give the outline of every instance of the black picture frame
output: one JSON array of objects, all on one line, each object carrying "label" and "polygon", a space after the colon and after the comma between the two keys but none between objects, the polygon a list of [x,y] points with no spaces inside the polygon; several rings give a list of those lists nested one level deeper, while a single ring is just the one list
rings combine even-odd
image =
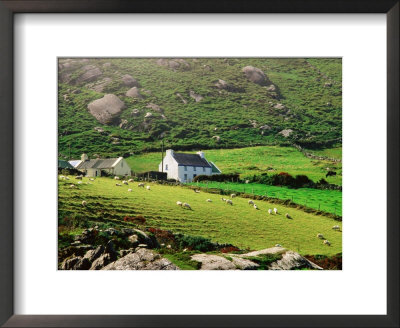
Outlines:
[{"label": "black picture frame", "polygon": [[[195,327],[203,326],[210,327],[361,327],[399,327],[399,163],[399,0],[394,0],[255,0],[205,0],[201,1],[165,0],[130,1],[126,0],[95,0],[91,1],[61,0],[24,1],[14,0],[0,0],[0,148],[2,161],[0,161],[0,323],[6,327]],[[273,315],[239,316],[209,315],[162,315],[154,316],[132,315],[103,316],[97,315],[14,315],[13,225],[14,187],[13,189],[14,165],[13,160],[14,150],[13,135],[18,132],[13,129],[13,16],[17,13],[385,13],[387,17],[387,243],[387,315],[370,315],[366,316],[352,315],[315,315],[293,315],[289,316]]]}]

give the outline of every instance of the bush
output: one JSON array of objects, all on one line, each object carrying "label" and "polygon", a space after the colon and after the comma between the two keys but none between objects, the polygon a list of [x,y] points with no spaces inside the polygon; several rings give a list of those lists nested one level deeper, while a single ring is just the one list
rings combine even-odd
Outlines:
[{"label": "bush", "polygon": [[200,175],[196,176],[193,180],[193,182],[209,181],[224,182],[239,181],[239,174],[219,174],[215,175],[210,175],[212,176],[206,175]]},{"label": "bush", "polygon": [[203,252],[212,251],[216,249],[216,244],[215,244],[209,239],[203,238],[205,237],[195,236],[188,236],[180,234],[179,234],[175,236],[175,238],[176,244],[181,248],[187,248],[190,250],[195,250]]}]

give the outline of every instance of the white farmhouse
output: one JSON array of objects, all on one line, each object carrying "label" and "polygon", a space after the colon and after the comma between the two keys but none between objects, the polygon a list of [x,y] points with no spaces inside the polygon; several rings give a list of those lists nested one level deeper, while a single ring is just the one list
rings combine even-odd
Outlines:
[{"label": "white farmhouse", "polygon": [[93,177],[100,176],[105,173],[112,175],[124,176],[125,175],[131,175],[131,170],[129,166],[123,157],[102,159],[89,159],[86,154],[82,154],[81,160],[72,160],[68,162],[75,168],[85,174],[86,177]]},{"label": "white farmhouse", "polygon": [[166,150],[166,155],[163,160],[159,165],[159,171],[167,173],[167,179],[174,179],[181,182],[191,182],[195,176],[200,175],[206,175],[221,174],[221,171],[217,168],[215,164],[206,160],[204,153],[200,151],[195,154],[179,153],[174,152],[172,149]]}]

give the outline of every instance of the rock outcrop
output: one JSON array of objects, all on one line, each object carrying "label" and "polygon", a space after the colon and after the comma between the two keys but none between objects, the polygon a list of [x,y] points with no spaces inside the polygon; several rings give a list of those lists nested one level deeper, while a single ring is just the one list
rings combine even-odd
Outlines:
[{"label": "rock outcrop", "polygon": [[143,97],[140,93],[139,89],[137,87],[133,87],[127,91],[125,95],[128,97],[142,99]]},{"label": "rock outcrop", "polygon": [[135,252],[128,254],[114,262],[101,269],[104,270],[179,270],[179,268],[171,262],[157,254],[152,251],[145,248],[138,247]]},{"label": "rock outcrop", "polygon": [[88,110],[99,122],[103,124],[107,124],[111,123],[116,116],[118,116],[125,107],[125,104],[116,96],[112,94],[106,94],[103,98],[95,100],[88,105]]},{"label": "rock outcrop", "polygon": [[121,81],[122,79],[123,84],[128,87],[139,87],[139,84],[137,80],[135,79],[130,75],[126,74],[127,75],[122,76]]},{"label": "rock outcrop", "polygon": [[94,81],[99,78],[102,74],[102,71],[97,67],[93,65],[87,65],[82,68],[83,72],[76,80],[77,83],[90,82]]},{"label": "rock outcrop", "polygon": [[247,66],[243,68],[243,71],[247,79],[252,82],[261,85],[267,85],[271,84],[271,83],[268,78],[263,71],[255,67],[251,66]]}]

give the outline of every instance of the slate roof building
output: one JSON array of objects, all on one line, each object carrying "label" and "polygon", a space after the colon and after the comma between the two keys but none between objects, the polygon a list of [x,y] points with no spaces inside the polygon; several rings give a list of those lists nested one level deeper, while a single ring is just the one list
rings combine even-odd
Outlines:
[{"label": "slate roof building", "polygon": [[83,173],[88,177],[92,177],[101,176],[106,174],[122,176],[127,175],[131,176],[131,170],[129,166],[123,157],[102,159],[89,159],[86,154],[82,154],[81,160],[74,160],[68,161],[72,166]]},{"label": "slate roof building", "polygon": [[174,179],[181,182],[191,182],[195,176],[200,175],[206,175],[221,174],[221,172],[216,165],[212,162],[207,161],[204,152],[200,151],[195,154],[179,153],[174,152],[172,149],[166,150],[166,154],[163,160],[159,165],[159,171],[167,173],[167,179]]}]

